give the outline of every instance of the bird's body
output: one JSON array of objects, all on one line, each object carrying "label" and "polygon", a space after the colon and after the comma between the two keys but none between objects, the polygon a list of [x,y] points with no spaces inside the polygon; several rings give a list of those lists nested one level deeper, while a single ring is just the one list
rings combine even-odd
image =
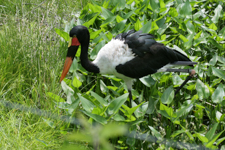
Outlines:
[{"label": "bird's body", "polygon": [[174,63],[179,64],[178,62],[186,61],[191,62],[191,60],[186,56],[175,50],[173,50],[154,40],[154,36],[150,34],[145,34],[140,31],[136,32],[132,30],[118,35],[107,44],[101,48],[96,58],[93,62],[89,61],[88,56],[88,50],[90,38],[89,32],[87,28],[83,26],[75,26],[70,32],[71,40],[72,44],[68,49],[67,58],[64,66],[64,70],[61,77],[60,82],[64,78],[67,73],[78,48],[81,44],[81,53],[80,58],[82,66],[88,71],[96,73],[107,74],[112,74],[124,80],[127,86],[128,90],[130,94],[130,99],[132,99],[131,93],[132,83],[133,78],[140,78],[150,74],[155,74],[153,73],[167,71],[168,68],[172,67]]}]

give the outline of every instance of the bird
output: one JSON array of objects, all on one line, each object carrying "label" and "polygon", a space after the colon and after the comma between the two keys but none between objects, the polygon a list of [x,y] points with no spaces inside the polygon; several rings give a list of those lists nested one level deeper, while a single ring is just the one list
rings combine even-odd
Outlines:
[{"label": "bird", "polygon": [[193,66],[197,62],[192,62],[187,56],[176,50],[167,47],[162,44],[157,42],[152,34],[144,33],[141,31],[130,30],[126,32],[119,34],[100,49],[94,61],[90,61],[88,58],[88,51],[90,40],[90,35],[89,31],[87,27],[81,25],[77,25],[71,29],[69,33],[70,39],[67,54],[62,73],[60,78],[60,82],[64,79],[69,70],[79,46],[81,46],[80,62],[83,68],[90,72],[104,74],[110,74],[122,79],[125,83],[127,87],[129,95],[130,103],[131,108],[132,94],[132,85],[135,79],[136,79],[159,72],[188,72],[192,77],[195,73],[195,69],[171,69],[172,67],[179,66]]}]

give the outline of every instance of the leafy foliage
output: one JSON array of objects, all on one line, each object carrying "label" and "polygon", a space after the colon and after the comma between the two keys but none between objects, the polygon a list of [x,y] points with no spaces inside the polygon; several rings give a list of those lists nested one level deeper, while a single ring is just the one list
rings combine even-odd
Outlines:
[{"label": "leafy foliage", "polygon": [[[155,35],[157,40],[166,45],[187,54],[192,60],[198,62],[194,69],[197,71],[197,77],[191,81],[174,97],[174,89],[180,85],[187,75],[182,73],[178,75],[173,73],[159,73],[143,78],[136,82],[133,88],[133,97],[135,100],[133,108],[129,108],[126,103],[127,97],[125,86],[123,82],[115,77],[107,75],[101,76],[100,75],[94,76],[83,69],[79,64],[79,57],[75,62],[76,68],[72,72],[72,80],[66,79],[65,81],[74,92],[75,101],[71,105],[79,100],[81,103],[73,113],[76,115],[79,110],[88,117],[90,123],[98,122],[102,124],[107,124],[108,122],[129,123],[129,130],[135,130],[144,133],[153,133],[155,136],[185,141],[191,143],[196,143],[204,145],[209,148],[217,148],[224,145],[224,111],[225,99],[224,95],[225,63],[224,53],[225,43],[225,13],[222,11],[225,7],[222,1],[203,1],[145,0],[137,1],[135,0],[109,1],[94,1],[86,5],[81,12],[80,16],[74,24],[87,26],[90,32],[91,40],[89,55],[91,59],[94,59],[100,48],[118,34],[131,29],[141,30],[145,33],[150,33]],[[120,138],[127,145],[142,148],[147,148],[148,144],[142,144],[138,141]],[[77,79],[80,81],[78,86],[72,82]],[[158,146],[163,147],[160,143]]]}]

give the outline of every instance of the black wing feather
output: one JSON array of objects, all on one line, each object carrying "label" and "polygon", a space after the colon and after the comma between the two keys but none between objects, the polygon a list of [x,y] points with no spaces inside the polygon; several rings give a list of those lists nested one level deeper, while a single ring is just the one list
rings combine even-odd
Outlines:
[{"label": "black wing feather", "polygon": [[151,53],[145,53],[143,57],[138,57],[138,56],[133,59],[129,61],[124,64],[121,64],[116,67],[117,72],[129,77],[134,78],[140,78],[147,75],[152,74],[157,72],[157,70],[170,63],[173,63],[177,61],[191,61],[188,57],[175,50],[170,49],[159,43],[156,43],[151,46],[150,47]]}]

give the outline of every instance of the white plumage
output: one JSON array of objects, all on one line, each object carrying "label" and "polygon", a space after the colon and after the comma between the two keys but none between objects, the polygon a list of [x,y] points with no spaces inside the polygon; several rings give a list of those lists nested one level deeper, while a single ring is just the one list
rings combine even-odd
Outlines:
[{"label": "white plumage", "polygon": [[130,48],[129,49],[127,44],[124,44],[124,41],[122,41],[117,39],[113,39],[103,47],[100,50],[96,58],[93,62],[95,65],[99,67],[101,75],[102,74],[112,74],[116,76],[118,76],[118,74],[115,68],[116,68],[117,65],[126,63],[127,62],[134,58],[134,56],[131,49]]},{"label": "white plumage", "polygon": [[127,62],[131,60],[135,57],[128,45],[123,43],[125,42],[117,39],[113,39],[103,47],[100,50],[96,58],[93,62],[95,65],[99,67],[101,75],[102,74],[110,74],[114,75],[119,78],[123,79],[128,89],[131,90],[133,82],[133,79],[123,75],[123,74],[118,73],[115,68],[116,68],[117,65],[126,63]]}]

